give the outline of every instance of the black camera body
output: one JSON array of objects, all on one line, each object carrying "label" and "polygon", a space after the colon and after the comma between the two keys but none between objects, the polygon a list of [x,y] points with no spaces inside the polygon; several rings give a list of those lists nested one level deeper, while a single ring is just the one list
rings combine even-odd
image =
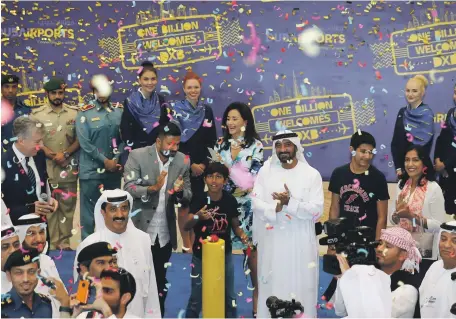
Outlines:
[{"label": "black camera body", "polygon": [[281,300],[274,296],[271,296],[265,301],[271,315],[271,318],[292,318],[296,315],[295,311],[298,310],[302,313],[304,312],[304,308],[300,302],[296,302],[293,298],[292,301],[287,301]]},{"label": "black camera body", "polygon": [[[352,221],[349,219],[343,217],[337,219],[329,220],[324,223],[324,231],[328,236],[320,239],[319,241],[320,245],[334,245],[337,254],[343,253],[347,256],[347,260],[350,266],[357,264],[368,265],[374,265],[377,263],[375,249],[378,246],[379,242],[375,241],[375,230],[366,226],[361,226],[355,227]],[[335,255],[323,255],[323,270],[330,274],[337,275],[341,274],[339,263]]]}]

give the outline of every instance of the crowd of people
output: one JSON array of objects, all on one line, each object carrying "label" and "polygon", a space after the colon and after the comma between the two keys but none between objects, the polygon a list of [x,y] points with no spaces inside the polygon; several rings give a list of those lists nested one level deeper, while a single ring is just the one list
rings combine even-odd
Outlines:
[{"label": "crowd of people", "polygon": [[[265,318],[271,316],[266,301],[271,296],[301,302],[307,316],[316,317],[319,280],[319,253],[315,225],[323,214],[324,192],[321,174],[307,163],[298,135],[284,128],[273,137],[272,156],[266,160],[250,108],[245,103],[233,102],[227,107],[221,120],[223,136],[218,139],[212,108],[201,101],[201,78],[190,70],[183,79],[184,100],[169,104],[157,91],[158,73],[151,62],[144,62],[138,74],[139,89],[126,98],[123,105],[111,103],[112,86],[106,76],[95,76],[90,82],[94,101],[79,108],[65,104],[65,81],[52,77],[44,86],[48,100],[43,106],[31,110],[17,98],[19,77],[12,75],[1,75],[2,98],[12,106],[12,119],[2,129],[2,317],[22,317],[29,318],[113,316],[119,318],[164,317],[168,287],[167,268],[173,250],[177,250],[179,233],[183,242],[182,252],[192,254],[191,289],[185,317],[198,318],[202,310],[203,261],[204,239],[225,240],[225,316],[231,318],[237,317],[232,250],[243,251],[253,290],[252,317]],[[427,83],[425,76],[418,75],[408,81],[405,89],[407,105],[398,112],[391,148],[398,179],[394,207],[388,209],[389,192],[385,175],[371,164],[376,152],[376,139],[366,131],[356,130],[347,148],[350,161],[334,170],[328,184],[331,194],[330,221],[347,220],[352,229],[366,229],[376,241],[374,264],[355,263],[336,245],[328,245],[328,255],[338,259],[341,274],[334,277],[334,304],[337,315],[352,317],[456,317],[456,221],[449,221],[456,213],[456,106],[450,109],[436,141],[433,163],[430,156],[435,134],[432,109],[423,102]],[[74,282],[79,289],[70,295],[61,280],[54,262],[47,254],[50,249],[71,250],[69,239],[79,230],[73,228],[73,217],[78,195],[81,209],[80,222],[81,239],[74,262]],[[456,86],[453,98],[456,104]],[[393,226],[387,228],[388,219]]]}]

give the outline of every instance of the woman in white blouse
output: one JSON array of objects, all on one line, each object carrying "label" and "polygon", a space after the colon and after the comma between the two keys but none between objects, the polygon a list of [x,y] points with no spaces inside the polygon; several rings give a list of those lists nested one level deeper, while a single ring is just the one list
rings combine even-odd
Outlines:
[{"label": "woman in white blouse", "polygon": [[[437,259],[438,253],[438,234],[440,230],[440,226],[445,220],[444,197],[441,189],[439,185],[436,181],[436,174],[430,159],[423,147],[417,145],[413,145],[407,150],[405,158],[405,174],[402,175],[397,188],[397,195],[396,208],[391,217],[393,224],[397,224],[411,232],[418,245],[423,258]],[[423,244],[427,241],[432,241],[432,251]]]}]

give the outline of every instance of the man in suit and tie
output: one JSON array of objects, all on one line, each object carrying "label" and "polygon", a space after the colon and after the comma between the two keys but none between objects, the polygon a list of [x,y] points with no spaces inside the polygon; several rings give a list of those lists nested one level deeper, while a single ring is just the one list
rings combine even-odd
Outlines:
[{"label": "man in suit and tie", "polygon": [[189,202],[192,195],[189,174],[190,163],[183,153],[178,152],[181,133],[179,127],[171,122],[159,127],[158,137],[154,145],[133,150],[130,154],[124,170],[124,176],[125,182],[124,189],[130,193],[134,199],[134,210],[141,209],[132,219],[136,227],[149,234],[152,244],[152,252],[158,291],[159,291],[161,311],[164,317],[164,304],[166,296],[166,269],[164,264],[168,263],[173,249],[177,249],[177,238],[175,205],[179,202]]},{"label": "man in suit and tie", "polygon": [[17,137],[12,147],[8,148],[1,158],[2,166],[4,173],[4,180],[2,184],[3,199],[7,207],[10,209],[9,214],[13,223],[15,225],[20,217],[29,213],[34,213],[44,216],[51,214],[57,209],[58,203],[51,196],[47,179],[45,156],[40,150],[43,143],[43,128],[40,122],[34,120],[27,116],[22,116],[13,121],[13,136]]}]

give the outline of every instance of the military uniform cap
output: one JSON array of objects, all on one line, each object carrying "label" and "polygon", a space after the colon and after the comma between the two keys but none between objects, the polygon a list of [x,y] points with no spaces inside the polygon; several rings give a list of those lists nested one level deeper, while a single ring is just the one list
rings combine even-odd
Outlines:
[{"label": "military uniform cap", "polygon": [[108,242],[96,242],[82,249],[78,255],[77,259],[78,263],[86,261],[90,261],[94,259],[95,258],[107,256],[111,256],[117,253],[117,250],[112,247]]},{"label": "military uniform cap", "polygon": [[39,257],[39,251],[33,248],[23,253],[22,250],[18,250],[12,253],[7,259],[4,266],[4,270],[6,271],[10,271],[14,267],[18,267],[27,265],[36,262],[36,258]]},{"label": "military uniform cap", "polygon": [[65,89],[66,85],[64,80],[61,78],[54,77],[44,84],[44,89],[47,91],[52,91],[60,89]]},{"label": "military uniform cap", "polygon": [[11,84],[15,83],[18,84],[19,82],[19,77],[15,75],[8,74],[6,75],[2,74],[1,79],[1,85],[3,86],[5,84]]}]

